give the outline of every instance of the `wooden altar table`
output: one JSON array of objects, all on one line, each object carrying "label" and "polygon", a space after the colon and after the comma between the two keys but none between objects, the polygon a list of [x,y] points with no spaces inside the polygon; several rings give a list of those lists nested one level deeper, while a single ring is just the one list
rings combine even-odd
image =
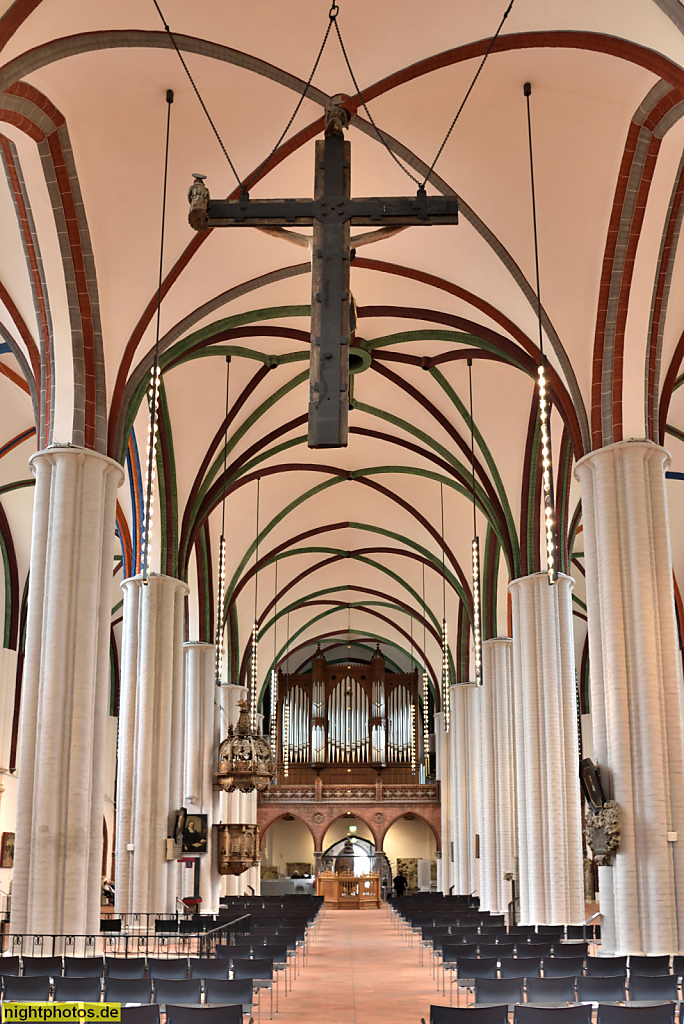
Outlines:
[{"label": "wooden altar table", "polygon": [[316,881],[316,894],[324,897],[326,907],[333,909],[372,909],[381,907],[381,882],[379,874],[371,874],[356,876],[349,874],[337,874],[333,872],[326,871],[319,874]]}]

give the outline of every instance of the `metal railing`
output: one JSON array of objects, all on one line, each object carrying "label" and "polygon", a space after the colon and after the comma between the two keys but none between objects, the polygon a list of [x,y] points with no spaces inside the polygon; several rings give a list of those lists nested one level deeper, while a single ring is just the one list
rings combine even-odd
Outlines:
[{"label": "metal railing", "polygon": [[[122,930],[95,934],[12,934],[0,936],[0,954],[12,956],[78,956],[154,957],[163,958],[190,956],[208,957],[216,954],[216,946],[234,944],[236,936],[249,934],[252,915],[247,914],[217,923],[208,917],[215,927],[193,931],[149,928],[150,920],[171,926],[178,923],[172,915],[165,916],[142,914],[121,916],[133,919],[125,928],[122,920]],[[180,918],[183,924],[189,923]]]}]

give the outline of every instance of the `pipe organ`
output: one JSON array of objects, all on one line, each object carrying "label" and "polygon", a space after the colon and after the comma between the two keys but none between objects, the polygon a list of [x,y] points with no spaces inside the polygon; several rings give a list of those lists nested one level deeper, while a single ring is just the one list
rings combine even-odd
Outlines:
[{"label": "pipe organ", "polygon": [[380,767],[392,765],[410,767],[414,763],[418,738],[415,734],[417,717],[414,709],[418,707],[418,672],[403,674],[387,673],[384,658],[378,647],[369,664],[329,665],[319,647],[312,661],[311,675],[278,673],[278,705],[283,708],[287,703],[289,727],[286,734],[280,727],[278,737],[281,762],[289,761],[289,765],[314,768],[361,765]]}]

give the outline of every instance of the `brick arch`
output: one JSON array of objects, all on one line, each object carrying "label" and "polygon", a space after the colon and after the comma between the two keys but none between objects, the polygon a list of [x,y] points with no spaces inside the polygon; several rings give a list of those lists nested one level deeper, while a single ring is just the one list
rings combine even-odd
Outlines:
[{"label": "brick arch", "polygon": [[258,807],[258,820],[260,839],[260,845],[266,833],[271,826],[278,820],[282,819],[287,815],[299,821],[305,826],[312,836],[314,844],[314,850],[320,849],[317,845],[317,838],[311,823],[305,814],[292,809],[284,809],[281,807],[264,807],[261,803]]},{"label": "brick arch", "polygon": [[434,810],[431,808],[420,811],[404,807],[398,808],[394,813],[385,806],[382,812],[386,814],[386,819],[380,827],[382,831],[378,851],[383,849],[386,835],[392,825],[409,813],[423,822],[432,832],[435,838],[437,855],[441,854],[441,830],[439,804]]},{"label": "brick arch", "polygon": [[[368,808],[362,808],[352,805],[345,808],[339,813],[331,817],[321,837],[322,843],[328,830],[338,821],[345,818],[348,812],[365,824],[371,833],[373,843],[378,851],[379,850],[378,839],[378,825],[373,821],[372,814]],[[324,849],[321,845],[320,850]]]}]

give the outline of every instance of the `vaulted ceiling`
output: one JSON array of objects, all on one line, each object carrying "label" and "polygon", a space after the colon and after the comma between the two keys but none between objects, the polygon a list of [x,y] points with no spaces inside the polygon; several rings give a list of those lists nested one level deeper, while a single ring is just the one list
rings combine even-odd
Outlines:
[{"label": "vaulted ceiling", "polygon": [[[18,0],[0,3],[0,233],[0,536],[4,565],[5,647],[20,644],[29,558],[32,490],[27,458],[49,442],[86,445],[127,464],[116,521],[122,553],[113,579],[113,623],[121,619],[119,581],[138,570],[147,415],[145,390],[154,352],[168,89],[173,89],[160,325],[162,380],[157,529],[151,569],[189,580],[188,637],[213,640],[223,494],[226,490],[228,677],[236,681],[246,672],[255,608],[260,631],[259,675],[263,685],[289,648],[291,669],[305,665],[318,641],[333,658],[366,657],[377,641],[401,671],[414,661],[439,680],[441,619],[446,611],[454,679],[472,677],[470,548],[473,531],[467,360],[472,358],[477,526],[482,548],[484,635],[508,634],[507,582],[541,568],[540,453],[535,390],[538,343],[525,81],[530,83],[545,351],[549,360],[561,568],[574,576],[578,672],[586,672],[581,508],[572,465],[589,450],[627,437],[648,437],[667,445],[675,474],[684,469],[684,403],[679,389],[684,342],[683,259],[677,252],[684,190],[684,9],[678,0],[516,0],[428,182],[428,192],[459,195],[460,225],[411,228],[358,242],[351,279],[359,316],[354,344],[369,354],[368,366],[352,376],[349,447],[322,451],[307,448],[310,271],[307,229],[282,234],[251,229],[193,232],[187,221],[187,190],[195,170],[206,174],[213,197],[235,195],[237,182],[151,0]],[[340,1],[338,25],[367,109],[361,105],[333,28],[305,99],[282,144],[264,165],[301,96],[330,19],[326,1],[159,0],[162,11],[241,180],[255,174],[252,198],[309,196],[313,187],[313,143],[322,136],[324,103],[336,92],[349,97],[353,195],[411,195],[427,173],[507,7],[505,0]],[[669,484],[675,576],[684,572],[684,482],[675,476]],[[228,449],[225,453],[226,355],[230,355]]]}]

